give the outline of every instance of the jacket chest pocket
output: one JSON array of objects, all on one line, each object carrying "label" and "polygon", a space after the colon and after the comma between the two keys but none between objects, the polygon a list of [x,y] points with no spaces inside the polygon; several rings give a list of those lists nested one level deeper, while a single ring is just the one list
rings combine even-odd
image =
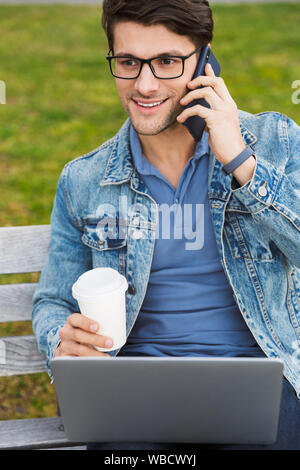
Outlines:
[{"label": "jacket chest pocket", "polygon": [[226,215],[224,227],[224,235],[234,259],[248,259],[265,261],[272,260],[278,250],[275,244],[270,240],[266,228],[253,218],[251,214],[247,213],[240,214],[235,212],[226,212]]},{"label": "jacket chest pocket", "polygon": [[117,217],[113,217],[106,216],[99,218],[85,218],[83,234],[81,238],[82,242],[91,249],[93,268],[100,267],[110,267],[117,270],[125,276],[126,270],[127,246],[127,226],[126,221]]}]

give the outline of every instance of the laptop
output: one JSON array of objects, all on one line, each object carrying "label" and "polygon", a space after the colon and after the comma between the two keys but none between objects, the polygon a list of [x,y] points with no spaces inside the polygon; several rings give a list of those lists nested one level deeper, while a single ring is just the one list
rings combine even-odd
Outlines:
[{"label": "laptop", "polygon": [[66,434],[69,440],[75,442],[131,442],[253,444],[271,444],[276,441],[282,388],[283,364],[279,359],[259,358],[170,357],[125,357],[62,357],[54,358],[51,363],[59,406]]}]

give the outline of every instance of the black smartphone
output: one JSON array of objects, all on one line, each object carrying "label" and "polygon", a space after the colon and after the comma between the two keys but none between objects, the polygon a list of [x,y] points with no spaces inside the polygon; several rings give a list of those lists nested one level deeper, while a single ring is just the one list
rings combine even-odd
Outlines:
[{"label": "black smartphone", "polygon": [[[205,75],[205,66],[208,62],[212,67],[216,76],[220,76],[220,66],[211,49],[208,45],[202,48],[200,56],[193,79],[200,75]],[[187,128],[195,140],[196,142],[200,141],[205,128],[206,124],[205,120],[199,116],[192,116],[183,123]],[[210,108],[210,106],[202,97],[201,99],[195,100],[187,105],[185,108],[189,108],[198,104]]]}]

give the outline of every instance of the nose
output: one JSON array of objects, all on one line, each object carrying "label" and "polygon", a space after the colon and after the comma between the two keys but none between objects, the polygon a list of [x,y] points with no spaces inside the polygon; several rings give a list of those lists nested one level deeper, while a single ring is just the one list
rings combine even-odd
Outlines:
[{"label": "nose", "polygon": [[159,79],[156,78],[153,74],[150,68],[149,64],[144,64],[142,68],[141,72],[135,83],[135,88],[140,94],[144,96],[148,96],[159,89]]}]

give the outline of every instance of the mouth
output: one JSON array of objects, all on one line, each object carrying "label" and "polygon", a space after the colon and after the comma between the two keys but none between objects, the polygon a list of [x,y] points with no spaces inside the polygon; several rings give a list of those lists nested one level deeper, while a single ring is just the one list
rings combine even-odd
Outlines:
[{"label": "mouth", "polygon": [[132,100],[138,110],[144,114],[151,114],[155,112],[161,108],[168,99],[153,101],[141,101],[133,99]]}]

